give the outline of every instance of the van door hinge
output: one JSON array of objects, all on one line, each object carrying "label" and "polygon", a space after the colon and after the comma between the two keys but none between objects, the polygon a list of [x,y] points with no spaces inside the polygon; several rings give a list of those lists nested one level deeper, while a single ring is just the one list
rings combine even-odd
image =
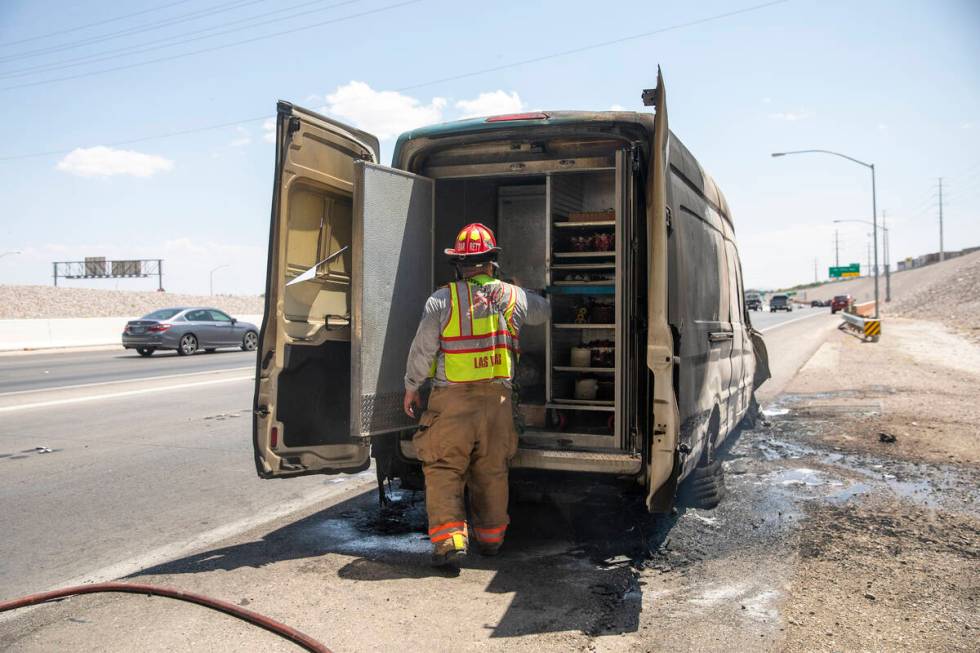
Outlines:
[{"label": "van door hinge", "polygon": [[666,224],[668,235],[672,234],[672,214],[669,205],[666,209]]},{"label": "van door hinge", "polygon": [[261,418],[265,418],[269,416],[270,412],[267,406],[260,406],[253,411],[255,415]]}]

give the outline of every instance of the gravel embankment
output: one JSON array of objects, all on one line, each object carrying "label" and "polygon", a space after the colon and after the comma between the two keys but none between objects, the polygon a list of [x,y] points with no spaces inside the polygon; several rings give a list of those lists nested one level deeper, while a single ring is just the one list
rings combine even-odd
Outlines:
[{"label": "gravel embankment", "polygon": [[958,265],[950,268],[949,273],[911,289],[909,293],[899,297],[895,297],[887,309],[888,315],[923,319],[941,322],[962,332],[974,340],[980,340],[980,254],[972,254],[960,261]]},{"label": "gravel embankment", "polygon": [[213,306],[234,315],[239,314],[253,315],[263,313],[263,297],[223,295],[210,296],[190,295],[148,291],[144,292],[77,288],[60,288],[45,286],[22,286],[0,285],[0,319],[25,319],[140,316],[158,308],[181,306]]}]

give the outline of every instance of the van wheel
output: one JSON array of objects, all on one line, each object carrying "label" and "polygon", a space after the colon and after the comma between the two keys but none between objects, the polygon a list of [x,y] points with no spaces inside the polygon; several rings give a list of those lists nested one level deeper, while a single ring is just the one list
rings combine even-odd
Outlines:
[{"label": "van wheel", "polygon": [[710,463],[700,465],[694,469],[684,484],[679,497],[684,504],[691,507],[703,509],[713,509],[720,503],[726,493],[723,470],[720,459]]}]

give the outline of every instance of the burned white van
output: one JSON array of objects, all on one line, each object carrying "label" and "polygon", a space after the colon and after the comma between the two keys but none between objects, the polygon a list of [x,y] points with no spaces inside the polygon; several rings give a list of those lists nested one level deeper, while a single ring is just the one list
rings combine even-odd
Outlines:
[{"label": "burned white van", "polygon": [[668,129],[663,81],[643,96],[655,113],[548,111],[465,120],[420,129],[400,136],[389,167],[380,164],[376,137],[284,102],[278,105],[276,159],[264,318],[259,345],[254,406],[254,447],[258,474],[264,478],[362,471],[375,456],[380,479],[397,478],[408,487],[421,486],[421,471],[410,440],[416,425],[401,411],[406,357],[427,297],[452,277],[441,250],[466,223],[482,222],[494,230],[501,248],[501,276],[549,295],[553,317],[547,325],[524,328],[515,387],[519,400],[520,445],[512,469],[625,477],[644,489],[650,511],[669,510],[680,482],[694,470],[713,471],[713,452],[754,408],[754,390],[768,375],[764,344],[749,322],[732,219],[724,197],[693,156]]}]

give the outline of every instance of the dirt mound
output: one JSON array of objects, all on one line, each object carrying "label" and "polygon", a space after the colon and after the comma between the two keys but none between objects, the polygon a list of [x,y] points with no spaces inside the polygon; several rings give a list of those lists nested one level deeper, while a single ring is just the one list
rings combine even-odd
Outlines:
[{"label": "dirt mound", "polygon": [[164,292],[107,290],[79,288],[60,288],[45,286],[24,286],[0,285],[0,319],[107,317],[133,317],[140,316],[158,308],[201,305],[219,308],[233,314],[253,315],[263,313],[264,299],[257,296],[239,296],[223,295],[209,296],[176,294]]},{"label": "dirt mound", "polygon": [[901,297],[896,297],[887,308],[887,314],[892,315],[938,321],[962,331],[975,340],[980,340],[980,255],[974,254],[963,258],[959,265],[949,270],[948,274],[932,278],[929,282],[920,285]]}]

